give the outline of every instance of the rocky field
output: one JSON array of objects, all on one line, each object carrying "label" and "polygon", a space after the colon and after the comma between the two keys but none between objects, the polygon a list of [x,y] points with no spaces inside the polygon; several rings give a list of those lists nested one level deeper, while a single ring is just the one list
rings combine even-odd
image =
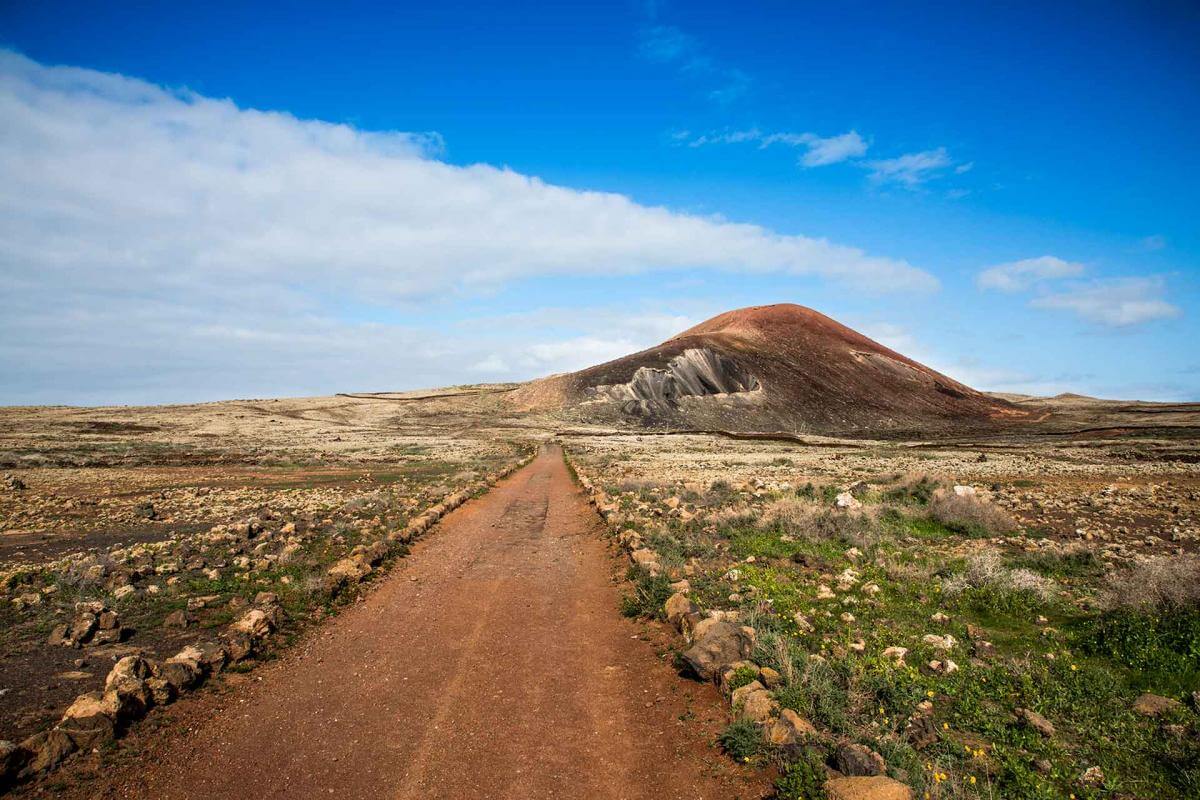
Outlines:
[{"label": "rocky field", "polygon": [[5,781],[19,793],[82,792],[106,764],[136,762],[142,745],[120,746],[140,719],[191,691],[235,692],[244,674],[353,601],[444,514],[489,487],[546,441],[558,441],[629,567],[622,613],[671,632],[679,680],[713,682],[729,703],[731,721],[714,744],[728,757],[767,772],[781,798],[1186,798],[1200,796],[1200,449],[1182,433],[1110,431],[1065,435],[1058,431],[935,442],[629,431],[562,427],[566,418],[515,408],[507,385],[425,392],[145,408],[0,408],[0,755]]},{"label": "rocky field", "polygon": [[826,441],[814,446],[698,436],[575,436],[565,441],[570,460],[629,559],[632,583],[624,613],[667,621],[679,631],[676,658],[683,673],[719,684],[735,715],[719,742],[729,756],[776,770],[781,798],[891,797],[969,798],[1200,797],[1200,506],[1200,473],[1193,448],[1173,441],[987,442],[987,447]]},{"label": "rocky field", "polygon": [[533,451],[527,439],[491,428],[474,433],[479,394],[453,398],[454,414],[443,413],[437,397],[410,404],[405,396],[252,402],[144,409],[4,409],[0,415],[0,614],[0,744],[6,781],[25,781],[48,773],[76,752],[101,750],[152,706],[166,704],[218,673],[243,671],[340,607],[445,512],[483,490]]}]

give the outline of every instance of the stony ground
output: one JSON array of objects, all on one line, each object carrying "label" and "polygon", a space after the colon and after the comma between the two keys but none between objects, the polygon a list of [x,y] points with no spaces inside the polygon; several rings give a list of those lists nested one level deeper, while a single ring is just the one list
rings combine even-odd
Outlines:
[{"label": "stony ground", "polygon": [[59,787],[59,795],[73,797],[201,798],[372,797],[419,798],[661,798],[730,800],[762,797],[769,784],[756,771],[714,756],[709,742],[723,723],[725,714],[713,688],[681,681],[644,639],[654,633],[616,614],[619,596],[598,520],[571,482],[558,449],[547,448],[534,462],[440,522],[434,537],[422,543],[360,602],[304,640],[233,696],[179,707],[175,725],[158,728],[150,752],[120,768],[101,769],[98,780]]},{"label": "stony ground", "polygon": [[[1200,796],[1200,564],[1195,555],[1200,527],[1200,472],[1192,451],[1179,460],[1154,459],[1159,443],[993,443],[989,448],[826,442],[821,447],[694,436],[574,436],[566,442],[573,466],[599,493],[599,505],[631,555],[634,589],[626,600],[627,614],[671,619],[683,634],[677,646],[681,667],[722,685],[738,716],[721,740],[730,755],[780,770],[780,797],[823,797],[829,775],[875,776],[877,796],[905,796],[885,775],[928,797],[1183,798]],[[752,652],[732,665],[709,672],[704,653],[722,645],[710,632],[713,619],[734,620],[754,632]]]},{"label": "stony ground", "polygon": [[[735,712],[705,756],[707,775],[740,763],[753,768],[784,797],[922,797],[1200,797],[1196,696],[1200,683],[1200,447],[1187,437],[1133,438],[1127,432],[945,443],[816,439],[739,441],[711,435],[639,435],[557,428],[554,419],[513,412],[503,401],[508,386],[136,409],[0,408],[0,740],[30,743],[30,749],[0,747],[4,768],[25,773],[18,793],[89,792],[89,776],[134,775],[160,744],[215,704],[241,704],[258,681],[255,665],[283,656],[276,671],[285,673],[290,642],[308,642],[382,579],[435,520],[470,497],[478,497],[543,441],[562,441],[571,464],[597,496],[615,546],[634,557],[622,609],[650,632],[679,631],[660,643],[682,691],[698,698],[697,675],[722,691]],[[568,691],[580,677],[542,663]],[[733,651],[713,651],[716,630],[732,636]],[[564,627],[546,623],[515,643]],[[420,546],[436,560],[437,538]]]},{"label": "stony ground", "polygon": [[234,637],[225,654],[231,663],[264,657],[354,596],[347,588],[406,550],[397,537],[431,508],[486,489],[488,481],[532,451],[529,438],[494,428],[474,433],[486,394],[454,398],[455,414],[445,414],[439,398],[410,402],[402,396],[229,403],[143,409],[2,409],[0,417],[0,567],[0,739],[18,743],[53,726],[79,695],[102,690],[113,664],[129,656],[164,660],[192,645],[221,639],[227,627],[255,608],[271,612],[273,644]]}]

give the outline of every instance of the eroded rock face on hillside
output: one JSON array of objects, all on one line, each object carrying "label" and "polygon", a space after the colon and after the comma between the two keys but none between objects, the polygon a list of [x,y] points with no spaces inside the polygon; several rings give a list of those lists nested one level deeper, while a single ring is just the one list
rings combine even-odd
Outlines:
[{"label": "eroded rock face on hillside", "polygon": [[612,402],[620,404],[623,412],[643,416],[661,415],[677,408],[682,398],[724,395],[757,391],[761,388],[758,379],[742,368],[737,362],[707,348],[692,348],[669,360],[666,369],[639,367],[628,383],[596,386],[585,390],[588,400],[594,402]]}]

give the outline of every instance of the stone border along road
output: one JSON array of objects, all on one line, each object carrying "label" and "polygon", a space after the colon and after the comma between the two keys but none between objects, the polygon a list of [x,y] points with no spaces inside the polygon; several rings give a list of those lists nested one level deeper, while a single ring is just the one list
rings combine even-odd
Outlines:
[{"label": "stone border along road", "polygon": [[624,567],[606,550],[601,525],[567,472],[560,448],[550,446],[487,494],[444,516],[435,538],[421,543],[364,598],[227,694],[198,694],[164,710],[159,733],[131,737],[135,751],[110,770],[59,795],[64,797],[193,798],[509,798],[715,799],[758,798],[771,793],[762,773],[731,763],[710,745],[728,717],[713,686],[685,682],[640,638],[667,641],[665,630],[623,619],[617,611],[621,592],[612,578]]}]

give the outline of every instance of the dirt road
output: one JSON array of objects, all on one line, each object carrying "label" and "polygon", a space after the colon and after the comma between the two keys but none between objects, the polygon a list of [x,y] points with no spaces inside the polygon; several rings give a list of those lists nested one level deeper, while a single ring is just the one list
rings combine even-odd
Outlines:
[{"label": "dirt road", "polygon": [[726,760],[708,744],[725,715],[712,688],[681,681],[644,638],[655,633],[618,615],[619,588],[611,581],[615,566],[599,535],[596,518],[572,483],[557,449],[547,449],[530,465],[449,516],[374,592],[233,692],[209,700],[210,708],[189,718],[180,706],[170,709],[175,731],[161,742],[144,741],[144,758],[116,770],[94,796],[161,798],[509,798],[746,798],[763,796],[761,779]]}]

